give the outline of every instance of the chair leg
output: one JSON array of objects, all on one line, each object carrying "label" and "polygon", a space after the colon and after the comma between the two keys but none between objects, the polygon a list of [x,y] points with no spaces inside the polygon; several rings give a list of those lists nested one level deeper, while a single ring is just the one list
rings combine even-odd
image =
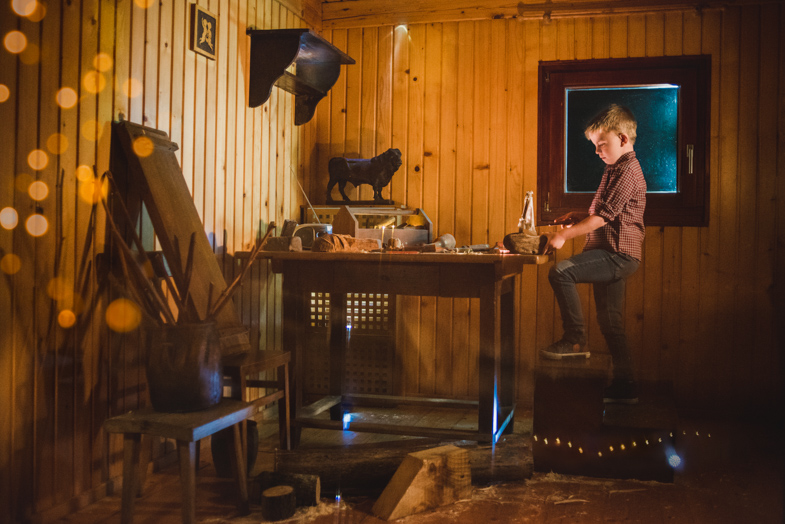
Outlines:
[{"label": "chair leg", "polygon": [[238,506],[240,514],[247,515],[250,511],[249,509],[246,465],[247,459],[247,455],[240,432],[242,424],[235,424],[233,427],[233,452],[232,456],[233,468],[235,472],[235,477],[238,485],[240,500]]},{"label": "chair leg", "polygon": [[289,393],[289,381],[288,364],[285,364],[278,368],[278,375],[279,389],[284,392],[283,398],[278,400],[279,415],[279,435],[281,448],[287,450],[291,450],[291,431],[290,427],[291,423],[290,416]]},{"label": "chair leg", "polygon": [[123,480],[121,510],[121,520],[122,524],[131,524],[133,521],[133,517],[135,502],[139,489],[139,462],[141,443],[141,434],[137,433],[125,433],[124,436]]},{"label": "chair leg", "polygon": [[196,522],[195,511],[196,472],[196,442],[177,441],[177,445],[179,460],[182,495],[182,522],[185,524],[191,524]]}]

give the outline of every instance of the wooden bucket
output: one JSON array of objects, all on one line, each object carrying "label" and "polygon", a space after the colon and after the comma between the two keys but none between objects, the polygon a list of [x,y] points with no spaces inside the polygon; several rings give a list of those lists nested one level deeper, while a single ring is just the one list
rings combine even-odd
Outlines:
[{"label": "wooden bucket", "polygon": [[218,403],[222,395],[222,378],[220,342],[214,323],[196,323],[198,324],[166,325],[153,333],[149,346],[146,370],[151,404],[155,410],[163,412],[188,412],[206,409]]}]

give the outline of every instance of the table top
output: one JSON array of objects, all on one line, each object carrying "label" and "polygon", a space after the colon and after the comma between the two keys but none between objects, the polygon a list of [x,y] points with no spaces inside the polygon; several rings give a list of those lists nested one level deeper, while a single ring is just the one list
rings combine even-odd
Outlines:
[{"label": "table top", "polygon": [[174,413],[158,412],[149,407],[129,412],[109,419],[104,422],[104,429],[110,433],[141,433],[176,439],[180,441],[194,442],[246,419],[252,414],[253,404],[233,399],[222,399],[219,403],[205,410],[185,413]]},{"label": "table top", "polygon": [[[278,251],[261,251],[256,258],[293,261],[358,262],[406,263],[431,264],[509,264],[513,265],[542,264],[548,261],[550,257],[546,255],[495,254],[485,253],[426,253],[383,251],[385,252],[351,252],[347,251],[329,252],[294,251],[290,252]],[[239,251],[234,253],[236,258],[247,258],[249,251]]]}]

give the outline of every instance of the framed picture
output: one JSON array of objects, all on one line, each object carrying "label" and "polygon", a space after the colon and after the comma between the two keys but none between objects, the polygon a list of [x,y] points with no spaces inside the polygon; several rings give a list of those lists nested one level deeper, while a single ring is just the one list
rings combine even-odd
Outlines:
[{"label": "framed picture", "polygon": [[191,4],[191,11],[190,49],[195,52],[204,56],[215,61],[216,54],[217,36],[217,16],[195,4]]}]

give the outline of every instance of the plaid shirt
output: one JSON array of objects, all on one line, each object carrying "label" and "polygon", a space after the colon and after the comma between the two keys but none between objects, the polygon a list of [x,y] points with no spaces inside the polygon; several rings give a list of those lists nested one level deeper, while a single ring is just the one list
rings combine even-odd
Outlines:
[{"label": "plaid shirt", "polygon": [[615,164],[606,166],[599,186],[588,212],[606,219],[607,224],[593,231],[588,233],[584,251],[599,249],[626,254],[640,261],[642,257],[642,247],[645,231],[643,222],[647,188],[641,167],[634,151],[623,154]]}]

